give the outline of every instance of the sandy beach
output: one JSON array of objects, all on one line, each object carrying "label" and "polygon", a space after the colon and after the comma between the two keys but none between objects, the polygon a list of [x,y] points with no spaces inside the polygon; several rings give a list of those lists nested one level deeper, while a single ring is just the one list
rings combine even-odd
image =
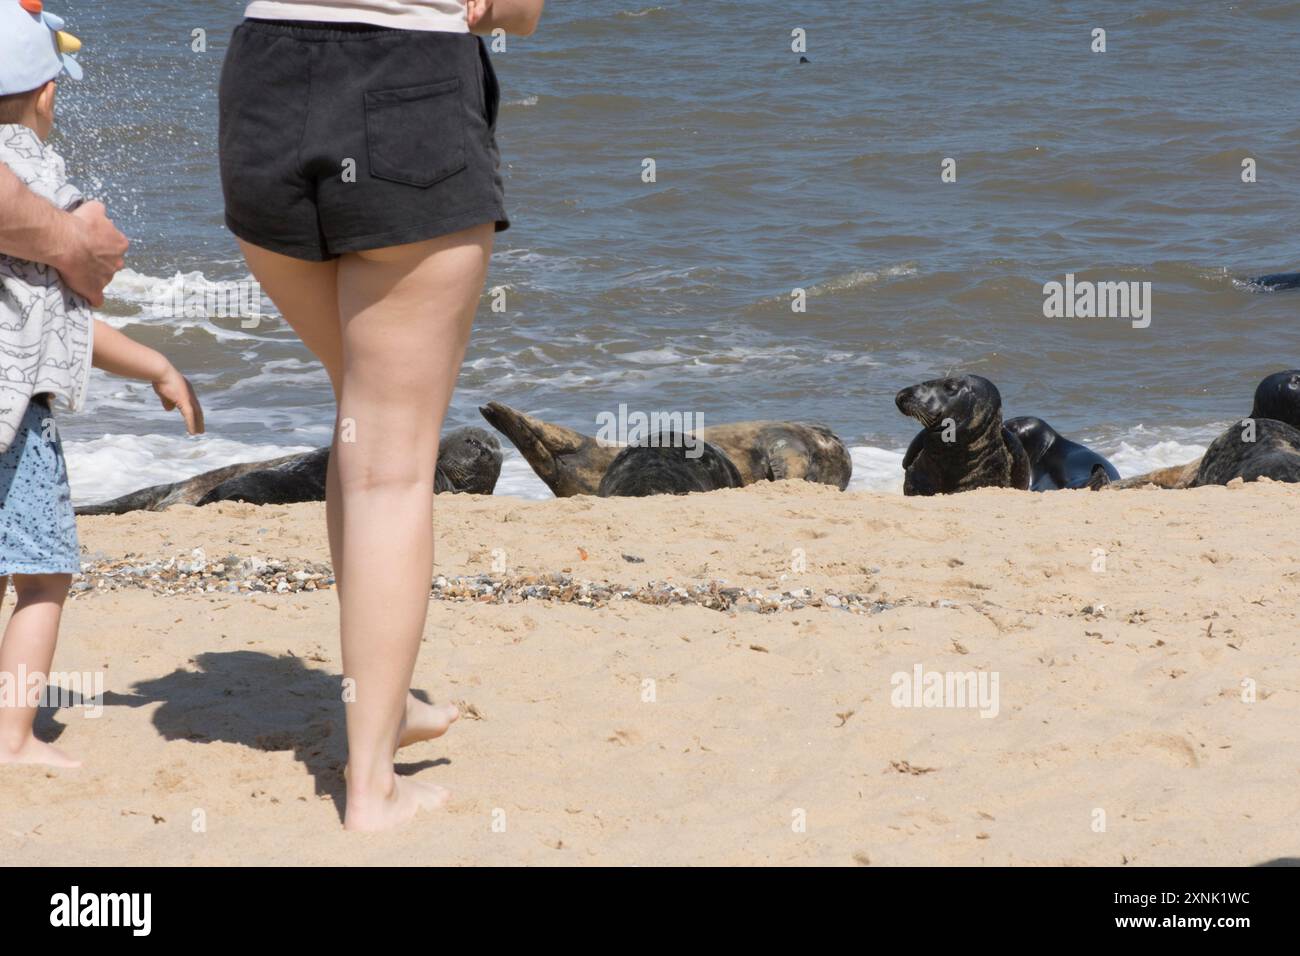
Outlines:
[{"label": "sandy beach", "polygon": [[[466,712],[447,737],[404,750],[399,767],[452,789],[450,807],[391,834],[349,835],[340,828],[344,744],[335,600],[324,576],[305,583],[291,572],[327,563],[322,505],[221,505],[81,520],[82,547],[96,568],[68,605],[55,671],[104,674],[102,715],[65,707],[37,724],[86,764],[78,771],[8,768],[0,772],[0,852],[10,864],[1052,864],[1256,864],[1300,854],[1300,667],[1297,663],[1300,489],[1273,483],[1182,491],[1024,493],[991,489],[948,498],[912,499],[785,482],[681,498],[548,500],[439,496],[437,575],[415,686]],[[205,569],[233,558],[284,561],[282,590],[205,591],[120,569],[174,558],[192,567],[200,547]],[[996,675],[996,716],[971,707],[894,707],[891,677],[917,668]]]}]

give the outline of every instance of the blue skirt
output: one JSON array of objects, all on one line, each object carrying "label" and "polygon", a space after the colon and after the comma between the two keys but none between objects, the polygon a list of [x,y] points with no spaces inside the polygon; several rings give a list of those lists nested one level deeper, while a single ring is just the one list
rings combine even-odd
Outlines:
[{"label": "blue skirt", "polygon": [[29,404],[13,443],[0,457],[0,575],[74,573],[80,571],[80,555],[75,519],[61,442],[54,427],[52,411],[42,402],[33,400]]}]

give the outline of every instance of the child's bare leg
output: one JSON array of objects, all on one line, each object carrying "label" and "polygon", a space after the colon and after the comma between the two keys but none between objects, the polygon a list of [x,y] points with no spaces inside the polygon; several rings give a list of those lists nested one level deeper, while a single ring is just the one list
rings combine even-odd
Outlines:
[{"label": "child's bare leg", "polygon": [[42,764],[63,767],[77,767],[81,764],[53,745],[37,740],[33,734],[33,726],[37,712],[36,701],[44,689],[53,659],[62,608],[70,587],[71,574],[41,574],[37,575],[13,575],[17,601],[0,643],[0,673],[15,693],[0,706],[0,763]]}]

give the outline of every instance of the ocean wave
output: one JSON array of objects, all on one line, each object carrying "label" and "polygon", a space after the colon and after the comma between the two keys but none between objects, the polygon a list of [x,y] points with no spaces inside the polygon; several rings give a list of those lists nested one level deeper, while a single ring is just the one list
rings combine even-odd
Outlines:
[{"label": "ocean wave", "polygon": [[666,13],[666,8],[662,6],[654,6],[635,11],[620,11],[615,14],[615,18],[640,18],[648,16],[654,16]]},{"label": "ocean wave", "polygon": [[501,471],[495,491],[496,495],[512,497],[528,500],[541,500],[555,497],[547,485],[539,478],[525,459],[514,448],[507,448],[504,453]]},{"label": "ocean wave", "polygon": [[78,441],[63,438],[73,502],[78,505],[102,502],[151,485],[180,481],[210,470],[238,463],[265,460],[309,450],[312,446],[298,445],[252,444],[212,437],[191,438],[182,436],[110,434],[92,440]]},{"label": "ocean wave", "polygon": [[[169,278],[152,276],[127,268],[117,273],[105,291],[107,311],[96,316],[116,329],[132,325],[164,325],[177,330],[203,329],[220,341],[256,341],[268,328],[285,328],[273,303],[263,294],[250,274],[234,282],[210,280],[202,271],[176,272]],[[190,310],[203,302],[203,311],[197,314]],[[122,313],[115,308],[123,305],[135,310]]]},{"label": "ocean wave", "polygon": [[857,270],[837,276],[807,288],[808,297],[815,297],[834,294],[855,289],[874,284],[884,279],[912,276],[918,274],[918,265],[914,262],[908,262],[876,270]]}]

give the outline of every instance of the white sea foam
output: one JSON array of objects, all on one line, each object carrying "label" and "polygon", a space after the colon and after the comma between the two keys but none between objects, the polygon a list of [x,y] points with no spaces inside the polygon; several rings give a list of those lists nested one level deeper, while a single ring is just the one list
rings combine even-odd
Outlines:
[{"label": "white sea foam", "polygon": [[1203,455],[1208,445],[1191,444],[1168,440],[1145,446],[1137,446],[1122,441],[1118,448],[1104,453],[1123,477],[1133,477],[1156,469],[1185,464]]},{"label": "white sea foam", "polygon": [[264,460],[308,450],[310,446],[299,445],[289,446],[245,443],[207,436],[199,438],[177,436],[116,434],[85,441],[63,440],[74,504],[98,503],[152,485],[179,481],[213,469],[236,463]]},{"label": "white sea foam", "polygon": [[[141,311],[126,316],[97,313],[97,317],[109,325],[120,328],[130,325],[163,325],[174,329],[203,328],[220,341],[256,340],[259,332],[284,326],[273,304],[264,294],[260,300],[260,320],[251,328],[243,326],[244,320],[236,316],[216,322],[209,316],[178,315],[157,309],[158,302],[197,297],[214,296],[223,290],[223,284],[210,279],[201,271],[177,272],[169,278],[155,277],[127,268],[118,272],[104,292],[108,300],[137,307]],[[251,275],[240,281],[253,282]]]},{"label": "white sea foam", "polygon": [[892,450],[868,446],[856,446],[849,448],[854,470],[847,490],[854,491],[869,491],[901,494],[903,483],[902,459],[904,454],[904,450]]},{"label": "white sea foam", "polygon": [[514,448],[505,447],[501,473],[494,494],[532,500],[539,500],[555,497],[550,490],[535,473],[525,459]]},{"label": "white sea foam", "polygon": [[812,297],[850,290],[875,283],[883,279],[911,276],[918,273],[917,264],[908,262],[892,266],[879,270],[859,270],[843,274],[807,288],[808,295]]}]

